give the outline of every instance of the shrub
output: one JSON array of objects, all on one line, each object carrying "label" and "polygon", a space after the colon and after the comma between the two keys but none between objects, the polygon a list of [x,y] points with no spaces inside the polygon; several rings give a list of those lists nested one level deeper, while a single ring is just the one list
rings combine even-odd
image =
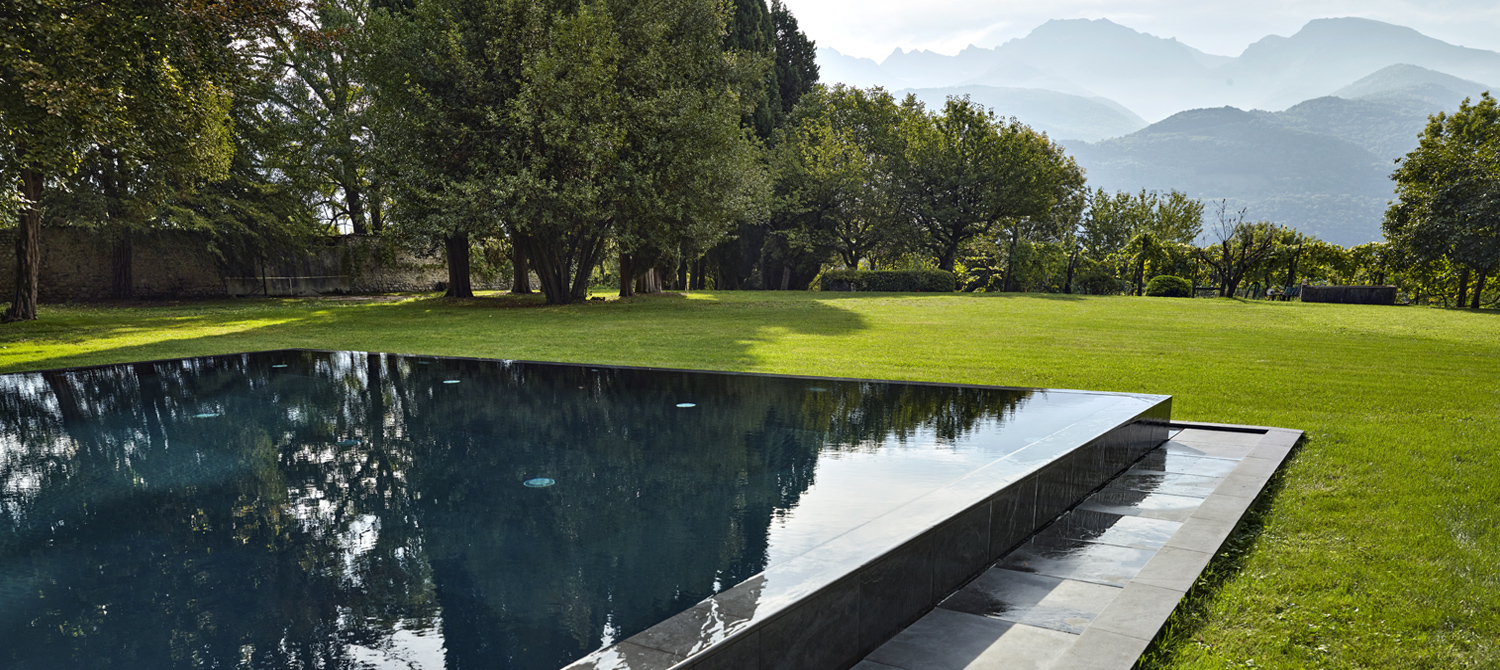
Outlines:
[{"label": "shrub", "polygon": [[952,292],[956,290],[956,278],[954,273],[935,269],[868,271],[848,270],[827,271],[821,275],[820,289],[826,291],[928,292]]},{"label": "shrub", "polygon": [[1151,280],[1148,284],[1145,291],[1147,296],[1160,297],[1180,297],[1189,298],[1193,296],[1193,286],[1188,280],[1170,275],[1159,275]]}]

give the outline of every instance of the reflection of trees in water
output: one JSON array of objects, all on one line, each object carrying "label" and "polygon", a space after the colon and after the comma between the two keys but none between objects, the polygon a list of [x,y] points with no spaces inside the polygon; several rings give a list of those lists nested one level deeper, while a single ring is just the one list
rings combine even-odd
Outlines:
[{"label": "reflection of trees in water", "polygon": [[[0,376],[0,638],[17,641],[0,650],[0,664],[161,666],[354,667],[356,647],[379,648],[399,629],[441,629],[448,667],[552,667],[630,634],[764,569],[770,517],[793,506],[811,483],[816,453],[825,444],[857,446],[926,429],[951,440],[983,420],[1011,411],[1017,393],[826,381],[818,393],[807,380],[322,353],[289,352],[110,367],[74,372]],[[558,480],[551,488],[531,489],[519,483],[538,475]]]},{"label": "reflection of trees in water", "polygon": [[919,430],[930,431],[939,441],[952,444],[974,430],[984,421],[999,422],[1010,416],[1029,394],[1025,391],[991,388],[958,388],[930,385],[871,382],[829,382],[817,386],[818,391],[807,396],[803,403],[804,423],[814,426],[826,426],[828,447],[843,449],[869,447],[892,438],[905,442]]},{"label": "reflection of trees in water", "polygon": [[[431,583],[416,533],[379,532],[370,547],[349,531],[363,527],[397,528],[410,513],[390,480],[401,457],[372,450],[340,453],[341,458],[304,459],[309,452],[334,453],[325,438],[339,433],[341,423],[360,420],[360,397],[347,397],[336,384],[293,384],[238,356],[179,363],[138,364],[77,372],[5,377],[0,399],[0,480],[6,499],[0,530],[0,614],[0,665],[48,667],[155,667],[245,663],[252,667],[337,667],[349,665],[349,644],[374,644],[401,620],[434,615]],[[324,380],[335,381],[335,369],[315,371]]]}]

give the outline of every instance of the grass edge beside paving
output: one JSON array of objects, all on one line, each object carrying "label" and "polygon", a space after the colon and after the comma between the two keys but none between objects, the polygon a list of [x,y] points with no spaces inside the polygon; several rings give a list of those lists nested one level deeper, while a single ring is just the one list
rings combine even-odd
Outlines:
[{"label": "grass edge beside paving", "polygon": [[1027,295],[924,295],[746,292],[653,297],[561,307],[502,297],[457,301],[412,296],[394,301],[256,300],[110,307],[95,305],[43,306],[42,321],[0,328],[0,372],[274,348],[359,349],[411,353],[1162,393],[1173,393],[1176,419],[1285,426],[1308,433],[1277,479],[1279,488],[1263,496],[1143,660],[1147,667],[1496,667],[1500,658],[1500,536],[1492,519],[1500,506],[1500,478],[1489,476],[1500,463],[1500,313],[1238,301]]}]

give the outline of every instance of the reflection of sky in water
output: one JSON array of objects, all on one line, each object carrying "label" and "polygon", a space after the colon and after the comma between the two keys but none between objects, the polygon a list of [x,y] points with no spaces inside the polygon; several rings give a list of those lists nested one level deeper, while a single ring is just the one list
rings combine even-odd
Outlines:
[{"label": "reflection of sky in water", "polygon": [[[987,419],[977,422],[959,440],[941,440],[931,427],[921,427],[903,440],[889,439],[825,451],[818,460],[812,484],[800,497],[794,507],[778,511],[771,521],[767,564],[774,567],[850,530],[917,499],[943,485],[968,474],[1056,431],[1059,419],[1069,420],[1082,412],[1099,410],[1118,402],[1117,398],[1102,395],[1049,393],[1021,401],[1016,412],[1003,420]],[[1044,406],[1025,411],[1037,397],[1050,401]]]},{"label": "reflection of sky in water", "polygon": [[441,620],[435,620],[428,625],[413,629],[407,626],[421,626],[418,622],[402,621],[389,637],[376,646],[349,645],[351,659],[360,666],[380,670],[441,670],[445,667],[443,639],[440,632]]},{"label": "reflection of sky in water", "polygon": [[69,653],[118,656],[122,645],[146,644],[133,654],[166,668],[191,657],[268,668],[311,654],[325,667],[436,668],[455,666],[547,670],[636,632],[768,567],[793,563],[773,580],[839,567],[793,558],[1052,432],[1115,399],[1087,394],[1036,394],[993,390],[956,395],[950,388],[616,370],[297,352],[101,368],[87,373],[0,375],[0,639],[26,640],[20,651],[0,649],[0,668]]}]

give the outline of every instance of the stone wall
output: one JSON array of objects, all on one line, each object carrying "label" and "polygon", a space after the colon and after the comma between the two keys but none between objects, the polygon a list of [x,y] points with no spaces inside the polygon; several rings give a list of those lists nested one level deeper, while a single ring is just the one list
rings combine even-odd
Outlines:
[{"label": "stone wall", "polygon": [[[419,292],[436,290],[447,280],[446,263],[441,256],[414,255],[383,238],[363,236],[331,237],[327,245],[308,253],[285,254],[273,261],[226,269],[208,250],[205,235],[180,231],[161,231],[137,236],[133,239],[135,296],[146,299],[269,295],[284,296],[360,293]],[[111,297],[111,244],[108,238],[86,228],[43,228],[39,300],[46,303],[101,300]],[[0,303],[8,302],[14,291],[15,230],[0,230]],[[475,276],[474,288],[506,288],[500,278],[488,283]]]},{"label": "stone wall", "polygon": [[[138,235],[133,241],[134,262],[133,273],[135,295],[141,298],[167,298],[225,296],[225,287],[216,262],[199,235],[178,231],[164,231],[147,235]],[[80,301],[108,299],[111,292],[111,243],[109,238],[91,230],[79,228],[43,228],[41,238],[41,264],[39,276],[39,301],[44,302]],[[16,230],[0,231],[0,302],[8,302],[14,291]]]}]

